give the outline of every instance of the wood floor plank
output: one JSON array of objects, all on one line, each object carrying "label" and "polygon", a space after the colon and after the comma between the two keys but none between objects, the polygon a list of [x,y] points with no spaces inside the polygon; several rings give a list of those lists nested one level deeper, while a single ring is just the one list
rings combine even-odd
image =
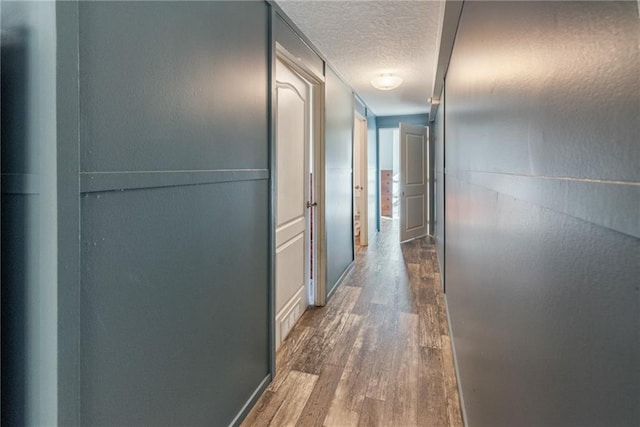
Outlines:
[{"label": "wood floor plank", "polygon": [[329,327],[329,323],[342,313],[347,312],[351,312],[359,296],[362,289],[358,287],[350,286],[340,286],[335,293],[327,306],[323,307],[310,307],[304,314],[296,325],[311,327],[319,329],[324,329]]},{"label": "wood floor plank", "polygon": [[418,264],[422,261],[419,252],[419,242],[416,246],[416,240],[414,240],[406,243],[401,246],[402,254],[407,263],[413,263]]},{"label": "wood floor plank", "polygon": [[439,325],[438,311],[438,307],[434,305],[429,304],[422,307],[419,314],[420,346],[434,348],[441,348],[441,337]]},{"label": "wood floor plank", "polygon": [[342,367],[346,364],[347,360],[362,327],[362,316],[354,314],[350,314],[341,334],[332,349],[328,353],[327,357],[323,361],[324,364],[329,364]]},{"label": "wood floor plank", "polygon": [[378,307],[372,306],[370,312],[366,317],[366,324],[361,328],[348,356],[348,358],[325,422],[326,426],[358,425],[363,403],[368,389],[368,380],[372,370],[372,365],[371,361],[377,352],[377,342],[380,328],[384,314]]},{"label": "wood floor plank", "polygon": [[370,300],[370,304],[383,305],[388,305],[390,301],[390,296],[393,294],[389,290],[379,287],[374,290],[374,291],[372,296]]},{"label": "wood floor plank", "polygon": [[404,270],[394,278],[394,306],[398,311],[408,313],[417,313],[418,309],[417,302],[413,294],[411,287],[411,282],[406,270]]},{"label": "wood floor plank", "polygon": [[359,249],[355,266],[325,307],[308,309],[282,345],[277,355],[277,375],[244,421],[243,426],[295,425],[300,426],[367,426],[398,427],[447,425],[457,427],[463,426],[443,295],[434,244],[429,238],[419,239],[400,245],[398,241],[398,221],[384,221],[382,232],[365,247]]},{"label": "wood floor plank", "polygon": [[421,347],[420,377],[418,417],[420,425],[427,425],[435,427],[445,427],[448,425],[447,404],[443,374],[442,369],[442,350],[438,348]]},{"label": "wood floor plank", "polygon": [[282,401],[277,401],[275,392],[266,390],[247,416],[240,427],[259,426],[268,426],[275,413],[278,409]]},{"label": "wood floor plank", "polygon": [[317,427],[322,426],[326,417],[344,368],[328,364],[325,364],[316,384],[305,405],[297,422],[297,426],[302,427]]},{"label": "wood floor plank", "polygon": [[358,427],[385,427],[381,424],[382,420],[382,415],[384,407],[385,402],[370,398],[366,397],[363,402],[362,408],[359,421]]},{"label": "wood floor plank", "polygon": [[317,381],[318,376],[296,371],[290,371],[282,387],[282,403],[274,415],[269,425],[274,426],[295,426],[296,423]]},{"label": "wood floor plank", "polygon": [[359,297],[362,291],[362,287],[348,286],[341,286],[343,297],[332,304],[330,309],[335,310],[347,312],[351,312]]},{"label": "wood floor plank", "polygon": [[364,279],[366,284],[356,305],[353,310],[354,313],[364,314],[368,311],[370,303],[381,304],[388,304],[392,303],[395,292],[395,278],[402,272],[399,272],[397,266],[384,269],[375,264],[375,268],[372,268],[369,275]]},{"label": "wood floor plank", "polygon": [[441,335],[449,335],[449,328],[447,316],[447,310],[444,295],[441,290],[437,294],[437,304],[438,310],[437,312],[439,320],[438,324]]},{"label": "wood floor plank", "polygon": [[408,286],[410,305],[411,309],[406,311],[413,313],[418,313],[419,311],[418,307],[421,301],[420,295],[424,293],[426,289],[424,285],[421,280],[422,274],[422,268],[421,264],[408,263],[407,268],[409,283],[409,288]]},{"label": "wood floor plank", "polygon": [[420,355],[418,340],[418,316],[410,313],[400,313],[396,347],[394,352],[393,373],[391,384],[392,394],[386,401],[383,413],[383,424],[391,426],[404,426],[409,427],[418,425],[417,415],[418,401],[418,378]]},{"label": "wood floor plank", "polygon": [[303,350],[308,344],[315,332],[314,328],[301,326],[293,329],[283,343],[276,356],[276,377],[269,387],[270,391],[277,391],[286,377],[293,365],[301,354],[304,354]]},{"label": "wood floor plank", "polygon": [[392,381],[393,357],[396,343],[395,339],[398,327],[399,313],[387,309],[384,313],[384,321],[379,330],[377,349],[377,356],[372,363],[371,373],[368,380],[366,396],[372,399],[385,401],[390,388],[390,382]]},{"label": "wood floor plank", "polygon": [[294,371],[290,371],[286,375],[283,383],[278,392],[266,391],[242,424],[244,426],[271,426],[294,425],[300,414],[317,380],[317,376]]},{"label": "wood floor plank", "polygon": [[346,338],[342,335],[349,335],[355,333],[352,329],[360,322],[359,316],[348,312],[337,311],[333,312],[328,312],[326,317],[327,321],[322,323],[314,335],[309,341],[302,355],[298,357],[292,366],[292,369],[313,374],[318,374],[321,372],[323,365],[328,359],[338,343],[343,342]]},{"label": "wood floor plank", "polygon": [[363,343],[364,330],[361,329],[355,342],[338,384],[327,415],[324,421],[324,426],[357,426],[359,419],[359,415],[364,395],[360,396],[354,393],[354,388],[358,380],[357,376],[358,368],[357,364],[361,362],[361,358]]},{"label": "wood floor plank", "polygon": [[327,312],[330,310],[328,306],[323,307],[309,307],[302,316],[296,324],[295,327],[304,327],[317,328]]}]

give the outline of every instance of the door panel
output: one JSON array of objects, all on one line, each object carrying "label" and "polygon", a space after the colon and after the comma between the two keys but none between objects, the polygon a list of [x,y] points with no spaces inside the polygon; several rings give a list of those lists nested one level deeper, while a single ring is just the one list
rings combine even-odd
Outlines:
[{"label": "door panel", "polygon": [[286,243],[280,246],[276,251],[276,282],[278,285],[278,292],[276,292],[276,307],[283,308],[290,298],[297,293],[304,282],[304,234],[301,233]]},{"label": "door panel", "polygon": [[417,196],[412,196],[406,197],[407,214],[406,223],[407,225],[406,230],[412,230],[423,227],[424,223],[423,206],[425,205],[424,200],[424,196],[419,195]]},{"label": "door panel", "polygon": [[407,167],[407,184],[412,185],[423,185],[425,176],[424,171],[424,137],[412,134],[408,134],[406,137],[406,143],[407,151],[406,155]]},{"label": "door panel", "polygon": [[428,234],[428,136],[426,127],[400,123],[400,239],[403,241],[423,236]]},{"label": "door panel", "polygon": [[280,247],[282,245],[305,231],[306,225],[304,217],[300,217],[296,219],[285,224],[277,229],[276,230],[276,247]]},{"label": "door panel", "polygon": [[276,333],[276,349],[287,335],[293,324],[302,313],[308,304],[305,294],[305,285],[309,279],[307,263],[309,256],[309,239],[307,233],[307,213],[309,162],[310,85],[278,59],[276,63],[276,141],[275,145],[276,201],[275,269]]},{"label": "door panel", "polygon": [[305,110],[305,103],[304,94],[300,94],[292,85],[278,83],[278,117],[287,119],[278,121],[276,158],[278,166],[282,166],[277,173],[277,224],[280,225],[304,216],[305,183],[304,172]]}]

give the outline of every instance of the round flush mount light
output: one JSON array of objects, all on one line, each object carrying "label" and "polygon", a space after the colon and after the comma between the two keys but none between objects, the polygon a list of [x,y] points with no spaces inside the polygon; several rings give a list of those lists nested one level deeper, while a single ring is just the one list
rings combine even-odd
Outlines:
[{"label": "round flush mount light", "polygon": [[398,76],[391,74],[383,74],[371,80],[371,85],[375,88],[381,90],[390,90],[394,89],[398,87],[403,83],[403,79]]}]

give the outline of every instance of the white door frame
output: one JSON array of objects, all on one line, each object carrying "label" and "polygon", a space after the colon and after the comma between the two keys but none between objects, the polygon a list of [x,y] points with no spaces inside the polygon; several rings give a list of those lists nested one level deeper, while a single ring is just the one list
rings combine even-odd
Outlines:
[{"label": "white door frame", "polygon": [[[276,42],[276,57],[280,60],[311,85],[312,110],[311,115],[311,126],[312,132],[311,139],[313,163],[312,170],[314,179],[313,192],[313,200],[308,201],[313,205],[313,224],[308,224],[313,230],[313,246],[311,256],[313,260],[313,282],[307,284],[311,290],[307,294],[310,305],[322,306],[326,304],[326,240],[325,217],[325,167],[324,154],[325,150],[324,137],[324,87],[325,81],[324,77],[317,74],[302,61],[286,50],[283,46]],[[310,265],[306,265],[307,273]],[[271,219],[275,223],[275,216]],[[275,169],[272,173],[275,177]]]},{"label": "white door frame", "polygon": [[311,88],[308,82],[281,60],[276,58],[275,137],[275,206],[275,284],[276,314],[275,344],[277,349],[300,317],[310,304],[309,297],[311,287],[309,262],[310,256],[310,210],[307,206],[310,195],[309,177],[311,133]]},{"label": "white door frame", "polygon": [[[354,137],[353,146],[354,151],[359,148],[359,155],[360,163],[359,167],[360,177],[361,206],[360,219],[360,246],[368,246],[368,176],[367,123],[366,118],[362,116],[359,112],[354,110],[354,127],[359,126],[359,132],[353,132]],[[354,194],[353,201],[354,204],[353,209],[354,231],[355,229],[355,214],[356,210],[355,201],[355,193],[356,189],[352,185]],[[356,171],[355,162],[356,156],[353,154],[353,165],[352,170]],[[356,135],[360,135],[360,141],[355,141]],[[354,237],[354,248],[355,246],[355,235]]]}]

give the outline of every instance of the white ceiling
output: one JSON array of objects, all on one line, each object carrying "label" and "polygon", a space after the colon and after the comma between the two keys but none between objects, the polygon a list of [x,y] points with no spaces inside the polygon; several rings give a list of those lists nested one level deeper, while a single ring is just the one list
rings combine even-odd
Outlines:
[{"label": "white ceiling", "polygon": [[[391,0],[373,1],[351,0],[277,0],[278,4],[360,96],[374,113],[379,116],[426,113],[428,109],[427,98],[431,96],[435,64],[436,48],[441,22],[444,0],[424,1],[405,1]],[[399,88],[389,91],[380,91],[370,86],[370,81],[379,74],[392,72],[405,80]]]}]

